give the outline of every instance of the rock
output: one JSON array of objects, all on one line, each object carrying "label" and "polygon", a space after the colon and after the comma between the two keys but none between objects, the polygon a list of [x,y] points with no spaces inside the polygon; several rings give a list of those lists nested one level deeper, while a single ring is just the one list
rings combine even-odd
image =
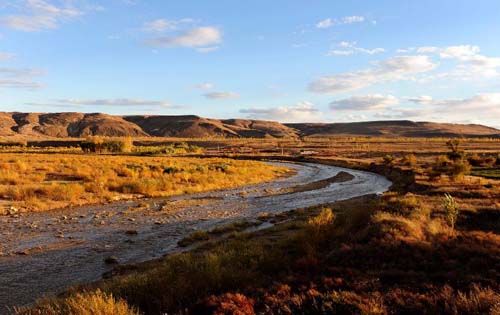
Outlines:
[{"label": "rock", "polygon": [[118,264],[119,262],[118,258],[115,256],[108,256],[110,257],[106,257],[104,261],[107,264]]},{"label": "rock", "polygon": [[125,234],[130,235],[137,235],[138,233],[138,231],[136,230],[127,230],[125,233]]}]

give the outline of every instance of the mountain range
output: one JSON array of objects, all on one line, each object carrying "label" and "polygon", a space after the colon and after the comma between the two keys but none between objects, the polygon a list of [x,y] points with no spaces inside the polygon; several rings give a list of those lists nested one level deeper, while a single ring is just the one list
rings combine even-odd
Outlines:
[{"label": "mountain range", "polygon": [[131,137],[180,137],[184,138],[207,137],[242,138],[324,137],[347,136],[419,137],[500,137],[500,130],[482,125],[474,124],[459,124],[424,122],[415,122],[406,120],[388,121],[379,121],[344,123],[282,123],[270,121],[242,119],[210,119],[193,115],[173,116],[136,115],[126,116],[118,116],[99,113],[34,113],[0,112],[0,136],[20,136],[28,138],[78,138],[90,136]]}]

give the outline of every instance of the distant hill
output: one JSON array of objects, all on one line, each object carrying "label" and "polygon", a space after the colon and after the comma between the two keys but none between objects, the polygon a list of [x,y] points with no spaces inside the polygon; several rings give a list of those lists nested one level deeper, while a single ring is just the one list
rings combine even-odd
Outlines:
[{"label": "distant hill", "polygon": [[337,136],[341,135],[350,136],[373,136],[396,137],[496,137],[500,137],[500,130],[487,126],[475,124],[457,124],[445,123],[423,122],[416,122],[403,120],[397,121],[379,121],[325,124],[317,123],[286,124],[286,126],[296,129],[303,135],[314,137]]},{"label": "distant hill", "polygon": [[123,136],[140,137],[174,137],[193,138],[198,137],[251,138],[292,138],[305,136],[314,137],[359,136],[412,137],[500,137],[500,130],[482,125],[470,124],[452,124],[425,122],[399,121],[383,121],[344,123],[307,123],[285,124],[269,121],[238,119],[226,119],[222,120],[203,118],[195,115],[173,116],[149,116],[145,115],[125,116],[116,116],[98,113],[85,114],[81,113],[12,113],[0,112],[0,136],[14,136],[30,138],[55,138],[101,136],[108,136],[119,137]]}]

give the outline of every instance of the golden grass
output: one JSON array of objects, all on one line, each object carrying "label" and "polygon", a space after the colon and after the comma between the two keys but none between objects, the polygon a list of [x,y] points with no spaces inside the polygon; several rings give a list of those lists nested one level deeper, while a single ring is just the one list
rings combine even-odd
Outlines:
[{"label": "golden grass", "polygon": [[89,292],[77,293],[58,302],[35,310],[21,310],[17,313],[27,315],[109,315],[139,315],[140,313],[134,308],[130,307],[124,300],[114,298],[112,294],[103,293],[100,289],[94,292]]},{"label": "golden grass", "polygon": [[227,188],[271,180],[283,175],[287,172],[286,168],[269,165],[262,162],[224,159],[218,158],[204,159],[192,158],[152,157],[81,155],[60,154],[56,155],[38,154],[0,154],[0,205],[7,207],[13,206],[26,211],[38,211],[56,208],[117,200],[121,198],[142,196],[151,197],[159,197]]}]

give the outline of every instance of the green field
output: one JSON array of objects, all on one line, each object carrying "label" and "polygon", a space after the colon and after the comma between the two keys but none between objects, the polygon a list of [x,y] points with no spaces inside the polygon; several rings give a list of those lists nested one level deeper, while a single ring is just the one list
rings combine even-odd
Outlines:
[{"label": "green field", "polygon": [[480,167],[476,167],[472,169],[471,174],[471,175],[476,176],[493,179],[500,179],[500,168]]}]

